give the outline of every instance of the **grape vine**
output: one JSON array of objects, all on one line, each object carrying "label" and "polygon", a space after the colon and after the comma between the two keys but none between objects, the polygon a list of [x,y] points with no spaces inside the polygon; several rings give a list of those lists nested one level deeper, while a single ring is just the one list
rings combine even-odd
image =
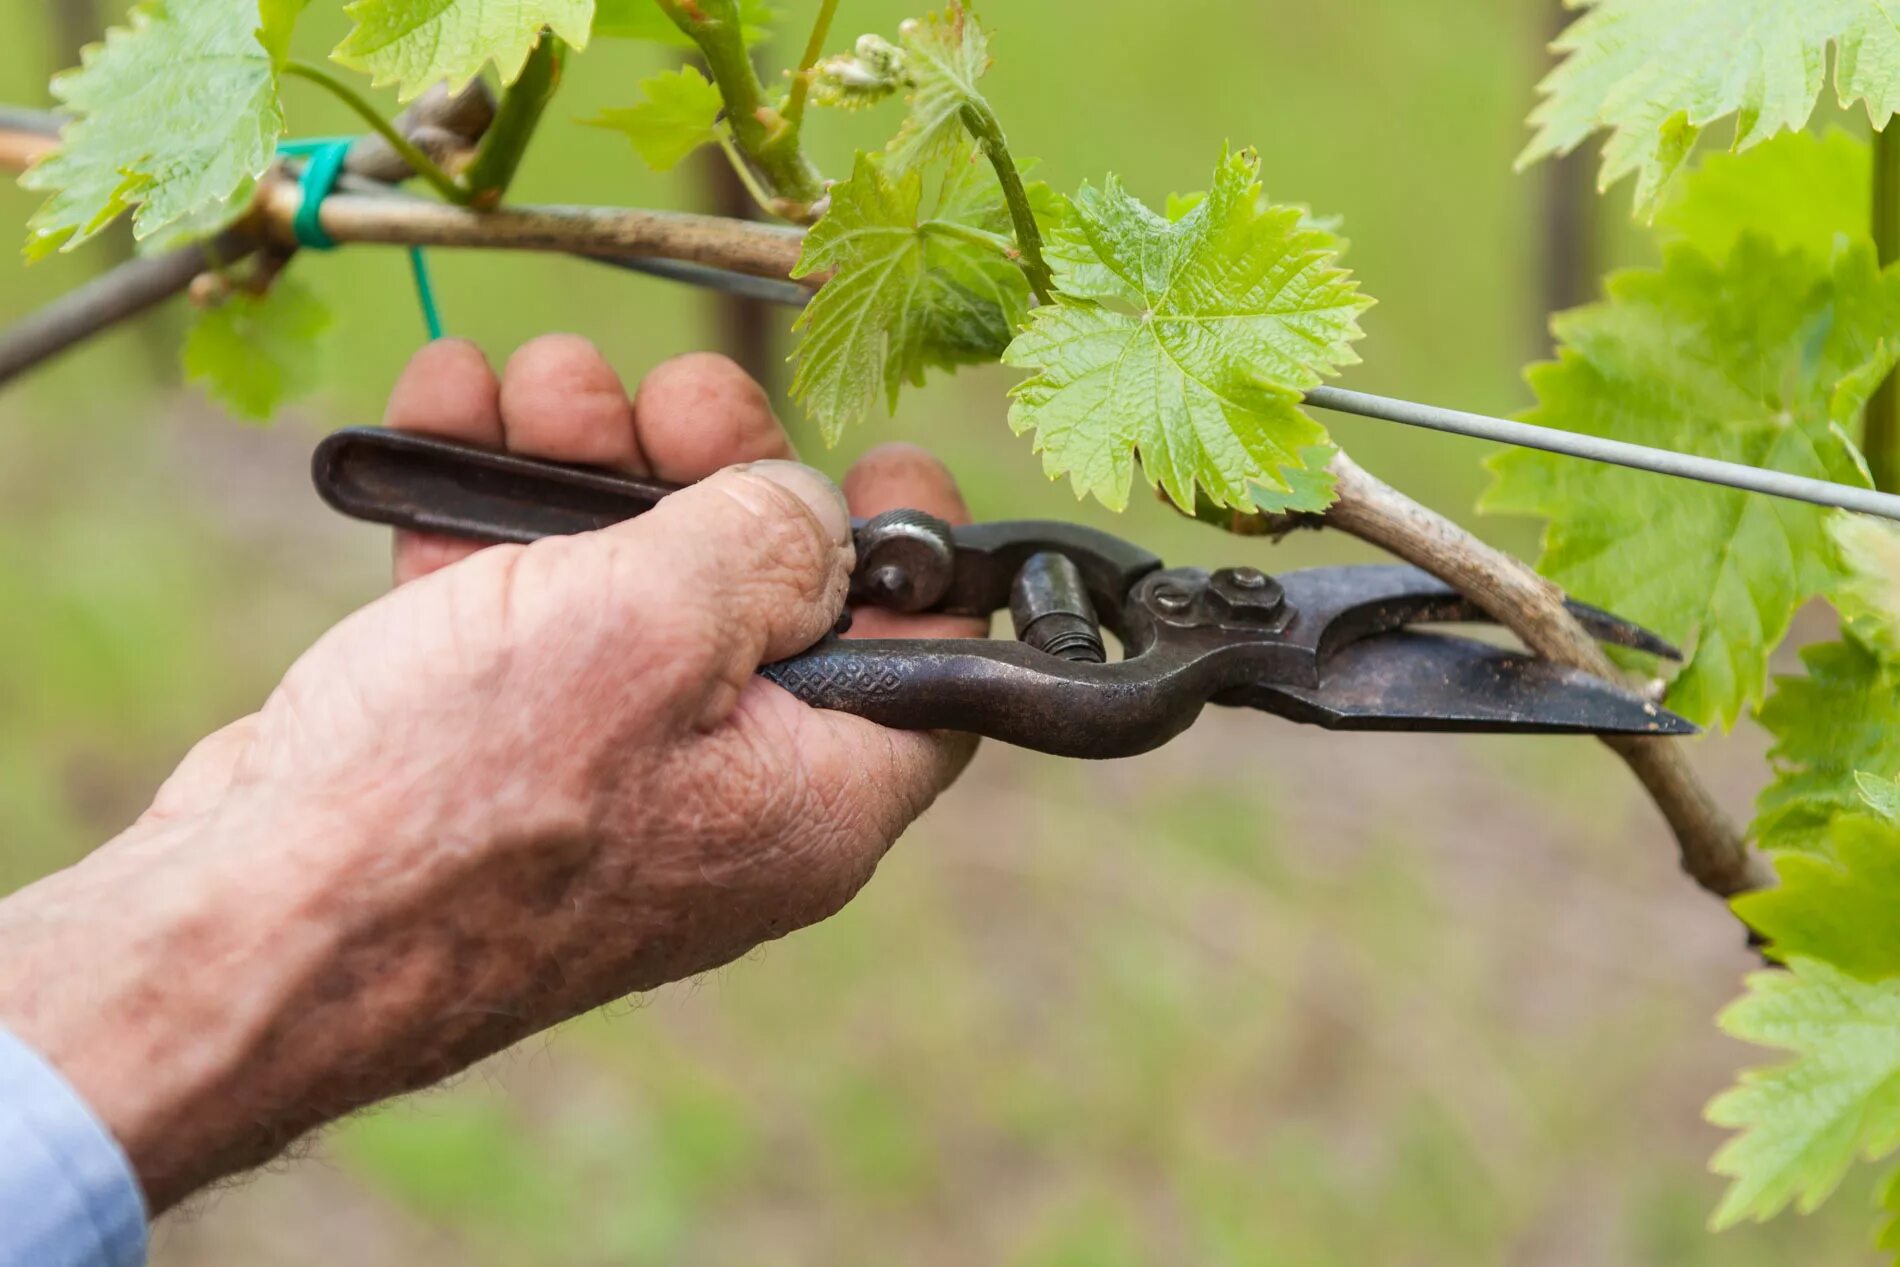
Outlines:
[{"label": "grape vine", "polygon": [[[1119,510],[1140,478],[1185,513],[1231,532],[1280,532],[1317,521],[1346,529],[1445,576],[1542,654],[1594,672],[1617,672],[1566,616],[1552,584],[1656,628],[1688,651],[1666,688],[1669,706],[1714,728],[1755,720],[1774,737],[1772,779],[1757,802],[1750,853],[1675,747],[1649,739],[1615,743],[1675,828],[1687,869],[1757,931],[1775,968],[1750,977],[1721,1027],[1793,1059],[1745,1074],[1707,1112],[1734,1134],[1712,1164],[1730,1183],[1714,1226],[1818,1206],[1852,1165],[1900,1152],[1900,940],[1888,916],[1900,894],[1900,532],[1873,520],[1519,451],[1495,457],[1484,508],[1543,519],[1542,581],[1358,469],[1308,411],[1305,395],[1355,362],[1367,298],[1345,266],[1335,224],[1265,197],[1251,150],[1215,151],[1206,190],[1144,204],[1111,173],[1066,194],[1030,177],[983,88],[992,35],[963,3],[907,21],[897,31],[834,37],[840,0],[809,0],[812,26],[782,80],[760,75],[757,47],[780,16],[760,0],[358,0],[328,67],[295,60],[290,39],[308,0],[145,0],[52,88],[68,114],[57,148],[28,139],[0,149],[45,200],[27,227],[29,257],[77,248],[124,214],[153,258],[52,316],[60,335],[0,333],[0,375],[54,349],[207,273],[184,351],[185,372],[237,415],[264,420],[311,382],[311,352],[332,317],[295,276],[296,165],[281,153],[289,81],[338,97],[370,130],[320,220],[335,241],[434,243],[658,256],[702,281],[744,272],[801,299],[791,394],[832,442],[938,372],[997,361],[1025,372],[1008,401],[1008,423],[1077,494]],[[1900,146],[1884,131],[1900,101],[1900,22],[1877,0],[1581,0],[1533,112],[1526,164],[1603,137],[1602,187],[1633,177],[1635,212],[1663,244],[1660,266],[1611,276],[1601,300],[1556,318],[1557,359],[1532,369],[1533,422],[1854,484],[1900,483]],[[573,55],[622,38],[657,41],[693,54],[585,123],[622,134],[640,160],[665,171],[702,148],[717,148],[776,227],[643,210],[517,207],[507,194]],[[901,109],[885,145],[827,180],[803,143],[827,110]],[[1811,600],[1838,612],[1837,636],[1801,650],[1802,673],[1770,679],[1771,656]],[[1830,82],[1840,105],[1864,112],[1873,138],[1807,128]],[[384,120],[340,70],[396,87],[409,112]],[[1877,1243],[1900,1253],[1900,1168]],[[1732,116],[1731,150],[1696,160],[1702,133]],[[497,101],[462,91],[486,73],[505,85]],[[394,195],[413,175],[437,201]],[[456,112],[476,97],[489,105],[472,125]]]}]

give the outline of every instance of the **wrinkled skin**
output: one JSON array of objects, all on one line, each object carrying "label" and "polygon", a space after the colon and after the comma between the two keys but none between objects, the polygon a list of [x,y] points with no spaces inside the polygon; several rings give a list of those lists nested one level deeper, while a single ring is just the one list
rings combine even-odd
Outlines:
[{"label": "wrinkled skin", "polygon": [[[480,549],[444,538],[398,535],[395,591],[344,620],[297,661],[262,707],[194,748],[135,827],[85,860],[0,903],[0,1022],[49,1056],[125,1144],[155,1211],[214,1179],[269,1159],[299,1134],[367,1102],[433,1082],[532,1032],[616,997],[708,969],[836,911],[867,881],[885,849],[956,775],[971,750],[964,737],[888,731],[856,718],[809,709],[753,670],[815,642],[838,618],[852,560],[848,517],[911,504],[953,520],[967,517],[951,480],[933,458],[903,446],[873,451],[838,489],[799,464],[759,388],[722,357],[688,356],[656,368],[631,400],[601,356],[580,339],[551,335],[521,349],[498,380],[473,345],[445,340],[421,351],[391,393],[389,426],[696,484],[637,520],[586,536]],[[971,622],[860,613],[857,636],[973,635]]]}]

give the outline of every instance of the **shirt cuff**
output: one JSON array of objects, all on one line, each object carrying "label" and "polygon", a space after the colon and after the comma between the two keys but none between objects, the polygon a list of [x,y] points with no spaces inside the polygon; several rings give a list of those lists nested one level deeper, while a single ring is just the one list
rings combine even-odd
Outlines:
[{"label": "shirt cuff", "polygon": [[147,1221],[143,1194],[128,1158],[106,1128],[63,1077],[44,1058],[0,1026],[0,1267],[140,1267],[147,1259]]}]

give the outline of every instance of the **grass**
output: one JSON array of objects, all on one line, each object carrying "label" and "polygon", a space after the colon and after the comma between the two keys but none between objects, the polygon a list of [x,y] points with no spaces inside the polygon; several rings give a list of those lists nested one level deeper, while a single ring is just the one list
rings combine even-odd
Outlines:
[{"label": "grass", "polygon": [[[1089,768],[990,749],[965,787],[910,833],[864,898],[839,918],[714,976],[579,1021],[457,1085],[350,1122],[304,1162],[160,1230],[158,1263],[722,1264],[1478,1264],[1859,1262],[1864,1192],[1840,1196],[1819,1216],[1707,1238],[1700,1226],[1719,1189],[1701,1168],[1716,1139],[1697,1111],[1746,1055],[1708,1024],[1749,962],[1724,916],[1676,877],[1659,829],[1609,760],[1585,745],[1330,737],[1252,717],[1213,717],[1175,746],[1137,762]],[[399,253],[362,249],[300,259],[296,267],[344,313],[326,391],[268,432],[213,417],[152,368],[178,321],[102,339],[0,396],[0,839],[0,892],[27,882],[119,830],[195,737],[254,705],[303,645],[383,582],[377,534],[331,520],[303,490],[303,457],[321,429],[370,420],[420,332]],[[993,3],[995,102],[1016,146],[1060,187],[1116,170],[1145,198],[1200,187],[1224,143],[1257,145],[1272,193],[1345,215],[1363,285],[1380,299],[1350,385],[1495,412],[1525,404],[1518,370],[1543,342],[1533,285],[1536,180],[1512,176],[1544,15],[1512,0]],[[500,358],[536,332],[576,328],[605,346],[626,372],[717,338],[697,296],[568,261],[436,254],[446,320]],[[1205,535],[1149,504],[1119,519],[1075,507],[1003,425],[1000,371],[940,382],[832,454],[792,415],[806,453],[835,471],[876,439],[910,437],[952,458],[980,515],[1084,515],[1190,563],[1250,550],[1276,567],[1359,555],[1349,544],[1312,537],[1270,552]],[[604,45],[579,58],[517,189],[523,199],[684,205],[688,187],[644,172],[619,138],[566,123],[617,103],[663,53]],[[1340,419],[1337,433],[1365,465],[1460,515],[1481,484],[1476,445]],[[19,38],[0,43],[0,99],[35,101],[46,69],[43,5],[0,0]],[[18,314],[91,274],[97,250],[27,268],[0,261],[0,318]],[[300,135],[348,128],[333,105],[299,84],[288,99]],[[839,120],[820,153],[833,172],[889,118]],[[848,0],[836,43],[905,15],[891,0]],[[1730,746],[1705,753],[1738,805],[1755,756]],[[338,5],[309,12],[301,52],[320,56],[343,29]],[[22,224],[32,200],[0,187],[0,224]],[[1487,535],[1529,549],[1525,525],[1484,522]]]}]

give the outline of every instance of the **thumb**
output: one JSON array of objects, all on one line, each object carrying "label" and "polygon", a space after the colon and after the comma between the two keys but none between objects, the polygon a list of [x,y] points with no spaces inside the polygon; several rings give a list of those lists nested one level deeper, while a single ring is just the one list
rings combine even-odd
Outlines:
[{"label": "thumb", "polygon": [[713,725],[722,720],[759,666],[805,650],[832,629],[843,607],[854,559],[849,511],[841,491],[819,471],[790,461],[764,461],[727,469],[665,498],[653,511],[595,534],[629,564],[629,584],[617,588],[639,607],[639,625],[663,634],[663,653],[676,658],[676,668],[711,689],[695,701],[690,687],[683,696],[699,725]]}]

